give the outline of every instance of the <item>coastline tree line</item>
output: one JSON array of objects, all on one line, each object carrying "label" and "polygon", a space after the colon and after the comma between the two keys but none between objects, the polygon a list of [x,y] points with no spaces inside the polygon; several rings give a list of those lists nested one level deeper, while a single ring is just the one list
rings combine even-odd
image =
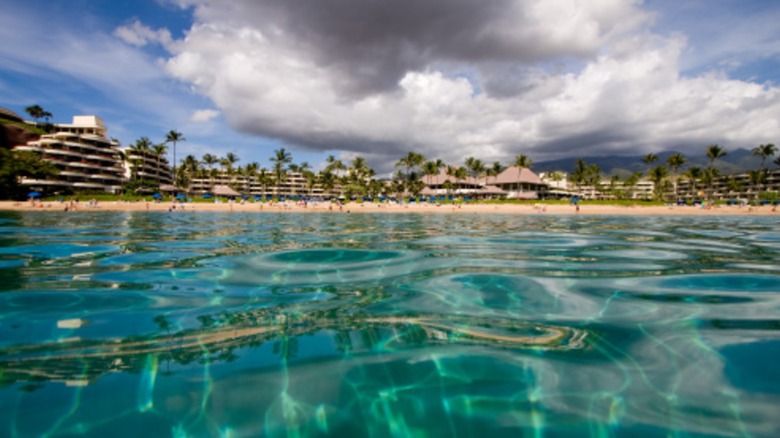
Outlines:
[{"label": "coastline tree line", "polygon": [[[195,179],[216,181],[221,175],[252,180],[263,187],[264,192],[272,186],[278,194],[291,173],[299,174],[306,182],[305,186],[309,195],[316,186],[327,192],[337,187],[346,196],[375,196],[386,194],[418,196],[432,178],[443,171],[449,178],[441,186],[450,194],[459,187],[476,185],[478,180],[485,178],[488,184],[509,166],[499,161],[488,163],[474,157],[467,157],[462,165],[448,164],[439,159],[429,160],[420,153],[410,151],[395,163],[396,171],[388,183],[375,179],[376,174],[363,156],[357,156],[346,163],[332,155],[327,158],[325,167],[316,173],[308,162],[294,163],[292,156],[285,148],[276,149],[269,158],[270,168],[264,168],[254,161],[240,167],[240,158],[231,152],[222,157],[206,153],[199,159],[191,154],[176,162],[176,145],[186,140],[180,132],[171,129],[163,142],[155,144],[147,137],[140,137],[121,158],[130,162],[131,175],[124,188],[126,194],[141,189],[158,189],[161,177],[159,173],[169,145],[173,146],[173,168],[170,177],[177,187],[187,187]],[[684,180],[692,187],[706,192],[708,199],[712,198],[714,185],[721,176],[716,162],[727,154],[726,150],[716,144],[706,148],[709,165],[704,168],[693,166],[679,172],[688,161],[684,154],[676,153],[668,157],[665,163],[658,164],[659,157],[652,153],[643,156],[646,172],[635,172],[622,180],[613,175],[605,185],[600,167],[594,163],[589,164],[582,158],[577,160],[573,171],[568,176],[568,183],[579,188],[588,187],[617,199],[626,199],[644,176],[654,183],[654,199],[661,201],[668,195],[677,200],[679,183]],[[41,179],[56,177],[56,166],[35,153],[0,149],[0,197],[19,199],[25,190],[20,184],[22,177]],[[759,168],[748,171],[749,188],[756,198],[762,189],[766,190],[769,172],[766,163],[779,152],[775,144],[763,144],[752,149],[752,154],[761,159]],[[40,119],[45,119],[44,130],[53,115],[36,104],[25,109],[41,128]],[[147,173],[145,161],[137,156],[149,158],[157,161],[155,179],[146,179],[140,176]],[[528,156],[520,154],[509,165],[531,169],[533,162]],[[725,181],[730,191],[740,191],[746,188],[732,176]],[[567,176],[561,172],[550,172],[547,178],[555,183]],[[237,182],[232,182],[233,188],[240,190],[244,188]],[[780,156],[772,161],[780,167]]]}]

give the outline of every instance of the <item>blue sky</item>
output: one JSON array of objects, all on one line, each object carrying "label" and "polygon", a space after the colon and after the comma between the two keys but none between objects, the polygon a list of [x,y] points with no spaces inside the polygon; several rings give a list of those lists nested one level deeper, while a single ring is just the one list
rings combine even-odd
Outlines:
[{"label": "blue sky", "polygon": [[456,164],[468,156],[507,162],[521,152],[538,161],[569,156],[642,153],[673,149],[693,154],[714,143],[733,148],[780,141],[780,26],[780,3],[775,1],[611,0],[500,0],[472,1],[400,0],[393,2],[303,0],[299,2],[239,0],[224,2],[213,0],[4,1],[0,25],[0,105],[22,114],[27,105],[38,104],[54,114],[54,122],[68,122],[74,114],[97,114],[106,121],[110,134],[127,146],[143,135],[160,142],[171,128],[181,131],[188,140],[179,146],[176,156],[236,153],[244,164],[254,161],[266,166],[275,148],[286,147],[298,162],[307,161],[316,168],[331,153],[347,160],[359,153],[381,172],[392,170],[392,164],[409,149]]}]

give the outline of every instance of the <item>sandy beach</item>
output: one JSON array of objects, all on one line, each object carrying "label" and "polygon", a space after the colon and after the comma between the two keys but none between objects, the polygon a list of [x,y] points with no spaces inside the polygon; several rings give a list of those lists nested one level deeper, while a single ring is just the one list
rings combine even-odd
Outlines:
[{"label": "sandy beach", "polygon": [[584,215],[690,215],[713,216],[738,215],[777,215],[776,207],[768,206],[755,207],[741,206],[716,206],[709,209],[698,206],[629,206],[588,204],[587,200],[579,205],[579,212],[574,205],[520,204],[487,204],[439,205],[423,203],[417,204],[406,204],[348,203],[341,206],[326,202],[303,205],[294,203],[235,203],[231,202],[211,203],[131,202],[111,201],[92,204],[82,201],[77,204],[75,209],[69,207],[68,203],[52,202],[31,202],[0,201],[0,210],[11,211],[64,211],[68,206],[68,210],[75,213],[89,211],[140,211],[181,213],[200,212],[248,212],[343,213],[400,213],[467,214]]}]

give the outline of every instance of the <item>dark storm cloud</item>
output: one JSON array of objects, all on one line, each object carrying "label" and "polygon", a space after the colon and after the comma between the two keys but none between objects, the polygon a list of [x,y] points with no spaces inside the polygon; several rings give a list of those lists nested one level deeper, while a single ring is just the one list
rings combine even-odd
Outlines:
[{"label": "dark storm cloud", "polygon": [[252,17],[245,17],[276,42],[303,50],[321,66],[331,69],[337,74],[336,85],[344,92],[360,95],[393,90],[407,71],[422,71],[436,63],[448,62],[475,65],[488,62],[531,62],[552,56],[581,54],[591,49],[574,40],[561,44],[545,38],[539,23],[534,23],[523,8],[523,3],[512,0],[396,0],[392,1],[346,0],[323,1],[319,0],[269,0],[246,3],[252,10]]}]

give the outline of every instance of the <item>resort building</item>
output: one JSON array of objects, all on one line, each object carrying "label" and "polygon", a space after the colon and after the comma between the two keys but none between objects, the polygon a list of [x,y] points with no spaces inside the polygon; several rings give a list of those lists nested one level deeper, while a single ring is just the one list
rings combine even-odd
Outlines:
[{"label": "resort building", "polygon": [[274,182],[268,179],[264,182],[260,176],[247,176],[220,172],[215,174],[207,178],[194,178],[190,181],[189,192],[195,195],[200,195],[208,193],[214,194],[214,188],[218,186],[230,187],[246,196],[267,198],[274,197],[334,197],[339,195],[341,187],[336,187],[332,190],[326,191],[318,184],[311,186],[302,173],[292,172],[286,173],[283,182],[277,186]]},{"label": "resort building", "polygon": [[530,199],[539,199],[545,197],[549,185],[528,168],[519,168],[513,165],[494,177],[483,177],[477,178],[470,176],[463,179],[458,179],[442,170],[438,175],[426,176],[421,179],[427,187],[420,193],[425,196],[445,196],[487,198]]},{"label": "resort building", "polygon": [[528,168],[515,166],[510,166],[494,178],[493,185],[499,189],[505,191],[507,199],[535,199],[544,198],[550,186],[536,174]]},{"label": "resort building", "polygon": [[141,151],[132,147],[127,147],[122,149],[124,156],[124,175],[127,180],[144,179],[155,183],[161,185],[173,185],[172,172],[167,159],[160,155],[156,155],[150,151]]},{"label": "resort building", "polygon": [[758,198],[765,192],[774,193],[776,197],[780,194],[780,169],[768,170],[766,181],[759,183],[752,182],[749,173],[744,173],[722,176],[716,179],[710,188],[706,183],[699,181],[692,181],[684,179],[679,181],[677,191],[677,198],[685,200],[701,200],[707,197],[711,190],[713,199],[720,200],[752,200]]},{"label": "resort building", "polygon": [[125,179],[122,155],[118,148],[119,144],[107,136],[107,130],[103,120],[96,116],[74,116],[72,124],[55,124],[55,132],[43,135],[37,140],[31,141],[24,145],[16,146],[14,150],[39,152],[44,160],[49,160],[57,166],[59,173],[57,177],[45,180],[23,179],[22,184],[33,188],[52,192],[76,190],[90,190],[117,193],[122,190]]}]

